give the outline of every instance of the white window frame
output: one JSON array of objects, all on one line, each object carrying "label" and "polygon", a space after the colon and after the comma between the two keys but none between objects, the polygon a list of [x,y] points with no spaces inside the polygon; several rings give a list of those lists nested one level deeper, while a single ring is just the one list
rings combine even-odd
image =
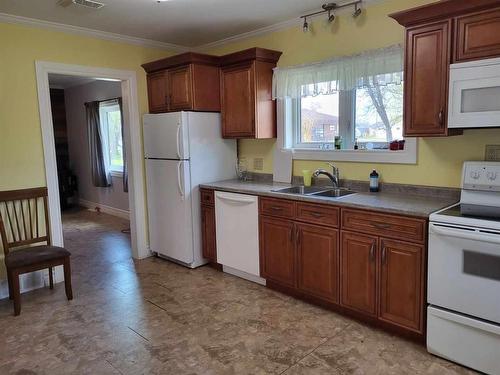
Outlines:
[{"label": "white window frame", "polygon": [[[295,124],[300,118],[300,101],[287,98],[288,99],[277,99],[278,121],[278,129],[277,146],[281,151],[291,152],[293,160],[343,161],[350,162],[380,163],[399,164],[417,164],[418,144],[417,138],[405,138],[405,150],[392,151],[387,149],[354,150],[351,144],[347,144],[348,149],[334,150],[336,149],[321,149],[314,145],[297,144],[297,133]],[[343,139],[349,141],[353,138],[351,133],[354,131],[352,124],[354,117],[353,115],[352,100],[344,100],[345,96],[341,95],[339,99],[339,130]],[[340,113],[350,113],[350,116],[341,116]],[[343,125],[340,121],[348,121],[348,124]]]},{"label": "white window frame", "polygon": [[120,111],[119,104],[115,103],[110,103],[102,102],[99,106],[100,123],[101,129],[106,138],[106,143],[105,143],[107,150],[103,150],[108,153],[108,157],[110,160],[109,165],[109,169],[111,176],[116,177],[123,177],[123,166],[117,167],[112,165],[111,160],[111,153],[109,147],[109,125],[107,119],[107,113],[110,112]]}]

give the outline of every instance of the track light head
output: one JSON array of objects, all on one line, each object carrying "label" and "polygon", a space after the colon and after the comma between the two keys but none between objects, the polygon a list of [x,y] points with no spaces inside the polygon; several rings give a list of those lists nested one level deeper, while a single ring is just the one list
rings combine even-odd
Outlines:
[{"label": "track light head", "polygon": [[309,26],[306,18],[304,16],[303,31],[305,33],[307,33],[309,30]]},{"label": "track light head", "polygon": [[355,10],[352,16],[354,17],[352,18],[356,18],[361,15],[362,11],[362,9],[358,7],[358,4],[355,4]]},{"label": "track light head", "polygon": [[328,14],[328,21],[329,23],[333,23],[336,17],[335,14],[329,11]]}]

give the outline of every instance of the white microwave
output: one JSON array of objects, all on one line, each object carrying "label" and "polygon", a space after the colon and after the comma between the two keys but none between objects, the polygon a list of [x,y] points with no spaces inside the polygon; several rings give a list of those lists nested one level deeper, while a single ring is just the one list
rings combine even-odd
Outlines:
[{"label": "white microwave", "polygon": [[473,128],[500,127],[500,58],[482,60],[452,64],[450,66],[449,98],[448,109],[448,128]]}]

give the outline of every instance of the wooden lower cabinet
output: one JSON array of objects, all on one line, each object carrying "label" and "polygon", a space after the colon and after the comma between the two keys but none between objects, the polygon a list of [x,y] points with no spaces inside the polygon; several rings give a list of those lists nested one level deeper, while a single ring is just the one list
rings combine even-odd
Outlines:
[{"label": "wooden lower cabinet", "polygon": [[380,319],[392,323],[421,332],[423,331],[423,288],[424,282],[423,277],[424,247],[420,245],[411,244],[399,241],[385,239],[381,239],[380,244],[381,254],[379,258],[380,264]]},{"label": "wooden lower cabinet", "polygon": [[298,279],[297,286],[300,291],[337,303],[338,299],[338,231],[334,229],[331,229],[316,225],[296,223],[297,268],[297,273]]},{"label": "wooden lower cabinet", "polygon": [[293,221],[284,219],[261,216],[260,219],[260,269],[261,277],[289,287],[295,287],[296,283],[296,258],[294,240],[294,225]]},{"label": "wooden lower cabinet", "polygon": [[341,280],[341,296],[340,301],[341,305],[361,312],[375,316],[377,312],[377,302],[376,298],[377,294],[377,246],[378,238],[374,236],[368,236],[356,233],[341,231],[341,266],[340,270]]},{"label": "wooden lower cabinet", "polygon": [[203,257],[213,263],[217,263],[216,244],[216,232],[215,211],[215,207],[211,206],[203,205],[201,207],[202,233],[202,253]]}]

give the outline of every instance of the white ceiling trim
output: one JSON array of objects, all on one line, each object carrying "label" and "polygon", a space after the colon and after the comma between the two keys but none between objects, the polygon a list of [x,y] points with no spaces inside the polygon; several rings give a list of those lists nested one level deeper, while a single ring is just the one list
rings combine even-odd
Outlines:
[{"label": "white ceiling trim", "polygon": [[176,52],[186,52],[190,48],[182,46],[153,40],[134,37],[113,33],[76,26],[41,20],[25,17],[8,14],[4,13],[0,13],[0,22],[14,24],[18,24],[58,31],[105,40],[130,44],[161,49]]},{"label": "white ceiling trim", "polygon": [[[297,17],[268,26],[222,39],[220,40],[204,44],[193,48],[195,51],[205,51],[209,49],[219,47],[226,44],[243,40],[248,38],[255,37],[278,31],[294,27],[302,27],[303,22],[299,15]],[[368,5],[385,2],[387,0],[363,0],[361,7],[364,8]],[[336,11],[336,14],[342,14],[350,12],[350,8],[343,8]],[[307,19],[312,19],[324,16],[322,13],[318,15],[311,16]],[[318,9],[314,9],[309,12],[303,14],[312,13],[319,10]]]}]

